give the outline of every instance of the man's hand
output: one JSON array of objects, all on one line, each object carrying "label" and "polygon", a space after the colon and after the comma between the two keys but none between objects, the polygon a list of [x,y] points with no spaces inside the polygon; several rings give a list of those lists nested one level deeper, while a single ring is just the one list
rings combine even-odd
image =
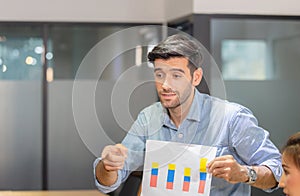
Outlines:
[{"label": "man's hand", "polygon": [[123,168],[124,166],[125,161],[127,157],[127,148],[121,144],[117,144],[115,145],[109,145],[104,148],[101,155],[102,160],[100,161],[96,167],[96,177],[99,182],[104,185],[109,186],[113,184],[117,181],[118,175],[118,170]]},{"label": "man's hand", "polygon": [[124,166],[125,161],[127,157],[127,148],[121,144],[118,144],[114,145],[109,145],[104,148],[101,155],[103,165],[105,170],[108,171],[115,171],[123,168]]},{"label": "man's hand", "polygon": [[229,182],[233,184],[241,182],[245,182],[248,180],[247,169],[246,167],[241,165],[234,159],[232,155],[227,155],[219,157],[216,158],[207,165],[208,171],[210,173],[215,177],[222,178]]}]

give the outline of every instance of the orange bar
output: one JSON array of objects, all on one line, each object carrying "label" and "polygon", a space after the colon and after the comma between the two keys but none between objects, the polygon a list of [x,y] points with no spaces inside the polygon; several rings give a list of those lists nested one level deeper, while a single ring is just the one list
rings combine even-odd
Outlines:
[{"label": "orange bar", "polygon": [[171,182],[167,182],[166,187],[168,189],[173,189],[173,183]]},{"label": "orange bar", "polygon": [[186,182],[186,180],[183,184],[183,189],[181,190],[188,192],[189,191],[190,183],[191,182]]},{"label": "orange bar", "polygon": [[150,182],[150,187],[157,187],[157,175],[151,175]]},{"label": "orange bar", "polygon": [[199,184],[198,194],[199,193],[204,193],[205,185],[205,181],[201,180]]}]

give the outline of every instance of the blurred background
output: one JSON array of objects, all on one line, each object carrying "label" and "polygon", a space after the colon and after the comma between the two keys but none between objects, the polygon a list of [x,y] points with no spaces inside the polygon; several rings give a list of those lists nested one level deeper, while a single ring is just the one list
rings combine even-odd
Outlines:
[{"label": "blurred background", "polygon": [[[225,2],[197,0],[114,0],[110,1],[96,0],[88,0],[80,2],[54,0],[47,2],[32,0],[22,2],[15,0],[1,0],[0,33],[0,190],[48,190],[71,189],[95,189],[91,167],[95,157],[88,149],[80,138],[75,125],[72,108],[72,94],[73,82],[78,68],[86,54],[99,42],[112,34],[131,27],[140,26],[140,32],[136,39],[151,46],[161,40],[170,33],[157,27],[163,25],[188,33],[200,41],[211,54],[218,65],[225,83],[226,97],[229,101],[237,102],[251,109],[262,127],[269,131],[272,140],[278,148],[282,147],[288,136],[300,130],[300,80],[299,76],[300,72],[300,3],[294,0],[272,2],[271,0],[261,2],[257,0],[244,2],[229,0]],[[146,61],[146,54],[152,48],[138,46],[119,55],[110,62],[99,79],[109,90],[124,71],[138,63]],[[120,142],[127,132],[119,127],[113,116],[110,106],[104,100],[109,103],[111,92],[98,89],[95,93],[98,118],[113,141]],[[133,119],[143,107],[157,100],[153,84],[146,83],[135,90],[130,100],[129,106]],[[199,86],[200,92],[209,93],[218,91],[204,82]],[[205,79],[208,84],[214,80],[214,76],[209,74],[211,70],[209,66],[203,69],[208,74]],[[112,48],[120,48],[125,40],[118,40]],[[252,195],[268,195],[261,191],[254,189]],[[80,78],[80,82],[90,82],[89,72],[85,78]],[[270,195],[281,195],[280,190]],[[104,142],[103,138],[99,138],[99,143]]]}]

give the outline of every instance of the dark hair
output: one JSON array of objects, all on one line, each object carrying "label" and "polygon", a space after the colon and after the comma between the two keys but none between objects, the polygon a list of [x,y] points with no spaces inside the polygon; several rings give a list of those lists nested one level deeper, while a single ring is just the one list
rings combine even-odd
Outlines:
[{"label": "dark hair", "polygon": [[166,60],[173,57],[183,57],[187,58],[189,62],[188,66],[190,70],[191,74],[199,67],[202,65],[203,59],[203,58],[200,52],[200,44],[199,44],[194,40],[184,35],[180,34],[177,34],[170,36],[165,40],[161,42],[156,46],[154,47],[152,51],[148,53],[148,59],[150,62],[154,62],[156,58],[157,59],[166,59]]},{"label": "dark hair", "polygon": [[290,137],[285,145],[282,149],[282,153],[283,153],[292,159],[297,168],[300,169],[300,132],[297,133],[291,136]]}]

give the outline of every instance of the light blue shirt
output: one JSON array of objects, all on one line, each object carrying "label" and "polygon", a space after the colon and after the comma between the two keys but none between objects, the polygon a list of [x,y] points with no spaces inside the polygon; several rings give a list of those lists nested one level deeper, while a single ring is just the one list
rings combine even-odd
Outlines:
[{"label": "light blue shirt", "polygon": [[[143,166],[146,139],[196,144],[217,147],[217,156],[232,155],[239,164],[244,165],[264,165],[271,169],[278,182],[282,173],[281,162],[281,154],[269,138],[269,133],[259,126],[257,121],[250,110],[238,104],[229,102],[204,94],[202,94],[195,90],[195,96],[189,112],[187,116],[178,128],[174,124],[170,119],[166,109],[162,107],[160,102],[155,103],[141,111],[122,143],[129,149],[128,157],[125,163],[124,169],[118,171],[118,179],[115,184],[109,187],[101,185],[95,178],[95,183],[99,190],[106,193],[115,190],[122,182],[126,180],[131,171]],[[231,184],[222,179],[213,177],[211,187],[211,196],[229,195],[232,196],[250,196],[251,190],[250,185],[243,183]],[[94,161],[94,168],[100,160],[100,157]]]}]

